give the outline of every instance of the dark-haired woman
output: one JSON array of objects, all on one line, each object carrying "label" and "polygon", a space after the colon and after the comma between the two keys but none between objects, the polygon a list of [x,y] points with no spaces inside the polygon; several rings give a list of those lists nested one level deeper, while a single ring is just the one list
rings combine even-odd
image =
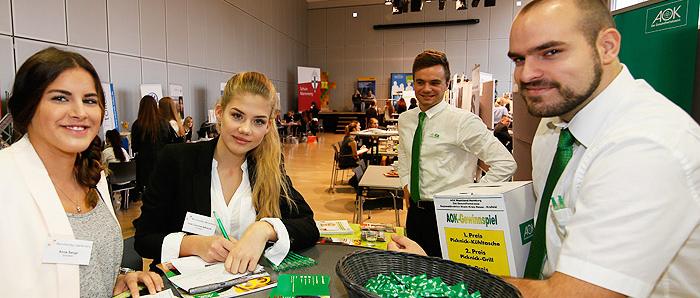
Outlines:
[{"label": "dark-haired woman", "polygon": [[115,129],[106,132],[105,136],[106,142],[107,147],[102,151],[102,155],[101,162],[104,168],[108,167],[108,163],[123,162],[128,162],[130,158],[127,151],[121,146],[121,137],[119,132]]},{"label": "dark-haired woman", "polygon": [[138,117],[132,126],[132,146],[136,159],[136,189],[138,193],[143,193],[146,185],[148,185],[148,180],[155,166],[159,151],[168,143],[169,135],[169,128],[167,123],[159,115],[157,102],[152,96],[146,95],[140,101],[138,113]]},{"label": "dark-haired woman", "polygon": [[0,219],[0,266],[6,270],[6,277],[1,290],[4,297],[109,297],[130,288],[137,296],[137,282],[144,282],[152,294],[163,286],[161,278],[153,273],[136,272],[120,274],[122,247],[121,229],[112,209],[110,197],[100,162],[101,140],[97,136],[104,114],[104,99],[99,77],[91,64],[80,54],[49,48],[32,55],[18,70],[8,106],[13,116],[14,128],[24,136],[11,146],[0,151],[0,204],[5,212]]}]

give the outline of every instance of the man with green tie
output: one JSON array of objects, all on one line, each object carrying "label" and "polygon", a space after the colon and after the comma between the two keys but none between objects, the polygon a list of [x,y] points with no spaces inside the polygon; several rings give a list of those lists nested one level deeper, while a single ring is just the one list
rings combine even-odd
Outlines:
[{"label": "man with green tie", "polygon": [[[517,167],[512,156],[487,128],[480,118],[469,111],[454,107],[443,100],[449,82],[450,74],[449,64],[444,53],[433,50],[425,50],[414,59],[413,70],[415,94],[418,101],[418,109],[412,109],[401,114],[399,118],[399,174],[409,206],[406,224],[407,235],[423,246],[430,256],[441,256],[433,199],[434,194],[462,185],[475,182],[499,182],[509,180]],[[484,177],[476,177],[478,159],[482,161],[489,167]]]},{"label": "man with green tie", "polygon": [[[525,279],[507,278],[527,297],[700,297],[700,153],[700,127],[690,116],[642,80],[635,80],[618,56],[622,40],[608,9],[600,0],[533,0],[521,10],[511,26],[509,57],[515,62],[514,76],[531,114],[543,117],[532,144],[533,184],[538,198],[535,231],[524,273]],[[396,238],[390,249],[420,253],[420,248],[406,238]]]}]

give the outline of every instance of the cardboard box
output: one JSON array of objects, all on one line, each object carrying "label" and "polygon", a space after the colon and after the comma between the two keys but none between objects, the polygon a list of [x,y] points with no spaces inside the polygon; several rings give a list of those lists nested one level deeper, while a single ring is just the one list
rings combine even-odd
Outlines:
[{"label": "cardboard box", "polygon": [[530,180],[516,182],[492,183],[475,183],[462,186],[437,194],[434,198],[442,256],[446,259],[480,268],[492,274],[502,276],[522,277],[534,231],[534,217],[536,200]]}]

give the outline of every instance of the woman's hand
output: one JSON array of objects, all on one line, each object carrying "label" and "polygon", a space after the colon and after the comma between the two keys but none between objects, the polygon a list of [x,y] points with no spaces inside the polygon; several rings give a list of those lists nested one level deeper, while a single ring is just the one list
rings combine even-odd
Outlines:
[{"label": "woman's hand", "polygon": [[202,258],[206,262],[210,263],[215,262],[224,262],[229,254],[236,246],[237,240],[228,240],[221,236],[211,236],[190,235],[183,237],[181,246],[180,255],[183,256],[196,255]]},{"label": "woman's hand", "polygon": [[254,271],[256,267],[268,240],[273,241],[277,241],[277,235],[272,225],[263,221],[258,221],[251,225],[244,233],[233,249],[229,253],[225,261],[225,266],[226,270],[232,273],[244,273],[248,271]]},{"label": "woman's hand", "polygon": [[135,271],[137,272],[131,272],[124,274],[119,274],[113,291],[113,296],[120,294],[128,289],[131,293],[131,297],[139,298],[138,282],[143,283],[147,288],[151,295],[163,290],[164,286],[162,278],[157,274],[153,272]]}]

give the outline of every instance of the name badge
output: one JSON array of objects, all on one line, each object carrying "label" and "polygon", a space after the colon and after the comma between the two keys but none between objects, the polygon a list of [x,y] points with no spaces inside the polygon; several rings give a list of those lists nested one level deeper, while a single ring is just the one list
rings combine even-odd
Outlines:
[{"label": "name badge", "polygon": [[67,240],[51,239],[47,244],[43,257],[43,263],[66,264],[89,265],[93,243],[92,241],[82,240],[73,240],[71,239]]},{"label": "name badge", "polygon": [[214,235],[217,225],[215,220],[211,217],[205,216],[191,212],[187,212],[183,226],[182,231],[199,235],[206,236],[210,236]]}]

